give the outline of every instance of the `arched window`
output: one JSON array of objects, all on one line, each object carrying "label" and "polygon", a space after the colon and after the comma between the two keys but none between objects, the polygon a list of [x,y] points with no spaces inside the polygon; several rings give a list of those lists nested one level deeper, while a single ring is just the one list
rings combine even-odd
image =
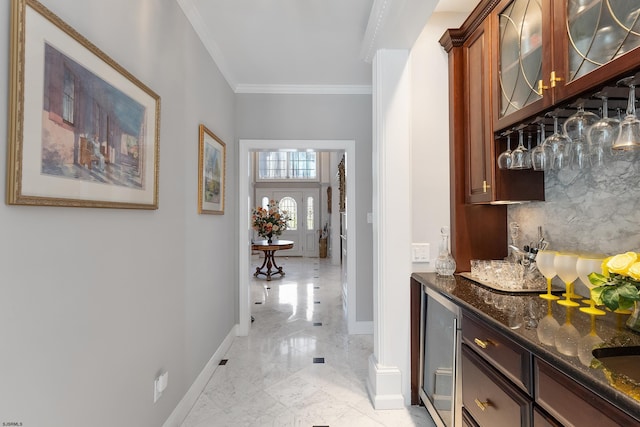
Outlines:
[{"label": "arched window", "polygon": [[288,230],[297,230],[298,225],[297,220],[297,204],[295,200],[291,197],[286,196],[282,198],[279,203],[279,207],[281,211],[286,211],[290,219],[287,223]]}]

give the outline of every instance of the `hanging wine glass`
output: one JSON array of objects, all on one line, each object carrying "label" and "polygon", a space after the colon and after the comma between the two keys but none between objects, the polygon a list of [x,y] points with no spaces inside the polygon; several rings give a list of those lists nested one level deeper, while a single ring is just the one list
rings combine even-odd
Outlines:
[{"label": "hanging wine glass", "polygon": [[620,125],[620,130],[617,138],[612,148],[615,150],[632,150],[640,148],[640,120],[636,117],[635,98],[635,76],[633,77],[628,77],[619,81],[617,85],[625,85],[629,86],[629,96],[626,114]]},{"label": "hanging wine glass", "polygon": [[524,154],[524,163],[525,169],[531,169],[532,167],[532,160],[531,155],[532,147],[531,142],[532,138],[532,134],[530,133],[528,134],[527,145],[527,150]]},{"label": "hanging wine glass", "polygon": [[565,167],[567,163],[567,159],[565,155],[565,147],[571,143],[571,140],[566,136],[560,132],[557,111],[551,114],[554,121],[554,132],[552,135],[545,139],[543,145],[549,156],[547,169],[552,170],[552,169],[559,170]]},{"label": "hanging wine glass", "polygon": [[545,137],[545,126],[543,121],[540,121],[538,130],[537,135],[537,144],[535,148],[531,151],[531,158],[532,166],[535,171],[544,171],[547,167],[547,153],[543,144],[543,142],[546,138]]},{"label": "hanging wine glass", "polygon": [[497,161],[499,169],[510,169],[512,161],[512,157],[511,144],[510,140],[511,136],[511,132],[509,131],[502,135],[507,135],[507,150],[499,154]]},{"label": "hanging wine glass", "polygon": [[519,145],[511,152],[512,161],[510,169],[519,170],[527,169],[526,162],[526,156],[528,151],[524,144],[524,129],[520,128],[518,131]]},{"label": "hanging wine glass", "polygon": [[593,95],[602,100],[602,118],[593,124],[588,131],[587,138],[589,146],[590,161],[592,167],[602,167],[610,156],[613,143],[617,140],[620,121],[614,118],[608,118],[608,97],[603,91]]},{"label": "hanging wine glass", "polygon": [[570,147],[568,151],[571,165],[578,169],[582,169],[586,167],[588,159],[587,133],[592,124],[598,121],[599,117],[595,114],[584,110],[584,101],[579,101],[577,105],[578,108],[577,112],[570,116],[564,123],[563,128],[566,135],[571,141]]}]

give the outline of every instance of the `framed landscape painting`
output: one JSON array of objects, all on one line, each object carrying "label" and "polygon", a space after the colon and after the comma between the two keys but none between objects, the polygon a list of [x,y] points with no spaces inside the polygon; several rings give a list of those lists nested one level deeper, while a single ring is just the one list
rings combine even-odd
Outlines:
[{"label": "framed landscape painting", "polygon": [[7,193],[7,204],[31,205],[154,209],[158,209],[158,183],[160,98],[156,94],[80,34],[35,0],[12,0],[9,117],[9,139]]},{"label": "framed landscape painting", "polygon": [[226,144],[202,124],[199,127],[199,183],[198,212],[206,214],[224,214],[224,210],[226,173]]}]

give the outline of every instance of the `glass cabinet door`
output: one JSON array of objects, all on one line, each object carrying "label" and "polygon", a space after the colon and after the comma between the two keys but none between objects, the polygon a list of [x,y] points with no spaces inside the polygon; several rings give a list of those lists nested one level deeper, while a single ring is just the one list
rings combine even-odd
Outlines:
[{"label": "glass cabinet door", "polygon": [[556,102],[569,98],[589,89],[599,82],[625,77],[624,73],[635,71],[640,65],[640,57],[637,52],[629,53],[640,46],[640,0],[564,0],[554,4],[554,69],[559,82],[554,90],[554,97]]},{"label": "glass cabinet door", "polygon": [[569,42],[568,49],[568,59],[569,65],[567,81],[570,82],[617,58],[640,45],[640,1],[618,0],[568,0],[567,5],[566,27]]},{"label": "glass cabinet door", "polygon": [[[499,128],[527,115],[526,111],[530,111],[534,108],[539,108],[552,102],[549,94],[547,103],[544,94],[540,83],[545,77],[548,59],[544,53],[543,42],[549,35],[545,35],[544,21],[543,0],[512,0],[498,5],[496,9],[497,32],[495,34],[497,38],[497,85],[499,92],[495,96],[497,124]],[[519,117],[511,120],[505,118],[515,115]]]}]

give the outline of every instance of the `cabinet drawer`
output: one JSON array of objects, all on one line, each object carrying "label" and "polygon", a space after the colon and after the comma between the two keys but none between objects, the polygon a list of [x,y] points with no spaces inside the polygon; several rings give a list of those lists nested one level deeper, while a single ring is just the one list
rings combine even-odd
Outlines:
[{"label": "cabinet drawer", "polygon": [[553,419],[538,408],[538,407],[534,407],[533,418],[533,427],[564,427],[560,423]]},{"label": "cabinet drawer", "polygon": [[462,345],[462,357],[461,361],[462,373],[462,396],[463,406],[479,426],[493,427],[498,426],[516,426],[529,427],[531,423],[532,402],[527,396],[515,387],[506,379],[494,370],[480,357],[466,345]]},{"label": "cabinet drawer", "polygon": [[548,364],[536,358],[534,362],[535,375],[537,387],[535,399],[536,403],[559,421],[564,426],[584,426],[591,425],[602,427],[628,425],[638,425],[638,421],[629,416],[592,392],[560,372]]},{"label": "cabinet drawer", "polygon": [[486,325],[477,319],[467,315],[463,315],[462,331],[463,341],[477,352],[497,369],[510,379],[519,387],[530,395],[532,394],[531,385],[531,357],[530,353],[500,333],[491,329]]}]

